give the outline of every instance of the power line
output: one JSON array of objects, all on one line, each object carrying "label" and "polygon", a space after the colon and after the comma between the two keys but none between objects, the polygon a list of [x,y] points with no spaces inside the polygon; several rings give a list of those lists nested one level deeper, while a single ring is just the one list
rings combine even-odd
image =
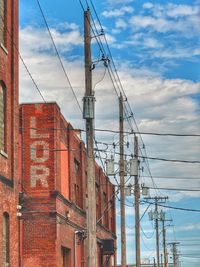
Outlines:
[{"label": "power line", "polygon": [[[175,180],[173,179],[177,180],[175,179],[180,180],[192,180],[190,179],[195,180],[199,180],[200,178],[200,177],[182,177],[178,176],[180,177],[174,176],[153,176],[155,180],[156,179],[160,179],[164,180],[165,179],[171,179]],[[145,178],[150,178],[150,176],[142,176]]]},{"label": "power line", "polygon": [[[157,187],[157,189],[161,190],[165,190],[180,191],[186,191],[191,192],[192,191],[196,192],[200,192],[200,189],[191,189],[177,188],[169,188],[161,187]],[[146,187],[152,189],[156,189],[153,187],[146,186]]]},{"label": "power line", "polygon": [[[169,159],[154,157],[138,156],[140,158],[144,160],[146,159],[155,160],[168,162],[181,163],[187,163],[196,164],[200,164],[200,161],[192,160],[185,160],[173,159]],[[127,154],[125,153],[124,155],[132,158],[133,156],[133,154]],[[119,155],[121,154],[118,152],[114,152]]]},{"label": "power line", "polygon": [[[6,25],[6,30],[8,34],[10,37],[12,43],[18,54],[20,59],[26,70],[34,85],[42,99],[46,104],[46,101],[42,93],[34,79],[33,76],[27,66],[20,52],[16,43],[15,44],[13,37],[12,39],[12,35],[8,29]],[[2,21],[4,21],[3,17],[1,16],[0,16]]]},{"label": "power line", "polygon": [[[76,101],[82,115],[82,109],[80,105],[75,92],[73,88],[69,78],[63,64],[61,57],[59,53],[55,42],[53,37],[49,26],[46,18],[40,3],[39,0],[36,0],[38,4],[40,12],[41,12],[43,18],[47,29],[51,40],[53,45],[56,52],[56,54],[59,60],[61,67],[68,82],[71,90]],[[105,167],[102,160],[100,153],[101,152],[98,152],[99,156],[102,166],[102,167],[105,172]],[[96,143],[95,139],[94,139],[96,147],[98,148],[98,144]],[[83,8],[81,1],[80,2],[80,3]]]},{"label": "power line", "polygon": [[[123,133],[131,135],[139,134],[143,135],[147,135],[164,136],[181,137],[200,137],[200,134],[187,134],[171,133],[161,133],[153,132],[149,132],[133,131],[135,132],[129,131],[124,131]],[[104,132],[119,133],[119,131],[118,130],[104,129],[95,129],[95,131]]]},{"label": "power line", "polygon": [[69,78],[67,73],[64,67],[63,62],[59,53],[53,37],[50,29],[48,23],[41,6],[39,0],[36,0],[38,4],[38,6],[43,18],[47,29],[51,40],[54,47],[55,51],[60,63],[62,69],[69,85],[74,97],[81,112],[82,115],[82,109],[80,105],[76,95]]},{"label": "power line", "polygon": [[169,159],[162,158],[152,157],[146,157],[140,156],[140,158],[145,159],[156,160],[169,162],[180,163],[184,163],[199,164],[200,162],[200,161],[192,160],[185,160]]},{"label": "power line", "polygon": [[[149,132],[134,132],[134,133],[130,131],[123,131],[124,134],[134,135],[137,134],[154,135],[158,135],[165,136],[169,135],[172,136],[176,136],[193,137],[200,137],[200,135],[198,134],[187,134],[183,135],[179,134],[168,134],[170,133],[166,134]],[[107,132],[116,133],[120,133],[120,131],[111,130],[105,129],[94,128],[95,131],[98,132]],[[45,128],[40,130],[59,130],[64,129],[64,130],[66,129],[67,131],[67,128]],[[82,129],[78,128],[79,129],[72,129],[75,131],[83,131],[83,132],[86,130]],[[39,117],[38,119],[40,119]]]},{"label": "power line", "polygon": [[[184,211],[193,212],[200,212],[200,209],[194,209],[186,208],[171,206],[158,203],[158,207],[159,206],[171,209]],[[155,203],[144,200],[143,201],[145,203],[152,204],[156,204]]]}]

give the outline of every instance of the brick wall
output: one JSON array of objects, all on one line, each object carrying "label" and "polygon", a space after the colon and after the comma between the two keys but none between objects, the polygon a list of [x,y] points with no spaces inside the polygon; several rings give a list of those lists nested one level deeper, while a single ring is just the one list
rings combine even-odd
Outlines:
[{"label": "brick wall", "polygon": [[[5,112],[6,116],[5,121],[5,143],[4,147],[0,152],[0,266],[2,266],[3,257],[2,253],[3,247],[2,248],[3,242],[2,238],[3,228],[2,230],[3,224],[2,219],[5,212],[9,215],[9,220],[10,228],[9,226],[10,238],[10,267],[14,267],[18,266],[18,253],[19,249],[18,238],[18,220],[16,215],[16,211],[18,200],[18,184],[19,180],[18,173],[18,103],[18,56],[16,48],[18,47],[18,1],[7,0],[6,15],[5,13],[4,41],[0,42],[0,82],[3,86],[5,91]],[[0,23],[2,27],[2,20],[0,17]]]},{"label": "brick wall", "polygon": [[[76,267],[87,267],[87,259],[85,253],[86,242],[80,238],[81,234],[76,232],[86,229],[86,209],[85,197],[87,192],[86,183],[86,150],[84,144],[79,137],[77,133],[69,123],[62,116],[59,108],[56,103],[39,104],[23,104],[20,108],[22,132],[21,130],[22,163],[23,161],[22,186],[24,195],[23,200],[23,238],[23,267],[36,266],[54,266],[63,267],[66,260],[66,267],[74,266],[74,260],[76,257]],[[106,204],[110,205],[110,200],[113,200],[112,207],[108,209],[107,216],[107,220],[103,219],[98,223],[97,232],[97,238],[102,239],[111,238],[115,239],[115,204],[113,196],[114,189],[108,179],[103,173],[102,169],[96,164],[95,169],[98,191],[97,199],[99,199],[99,217],[101,217],[106,207],[102,204],[103,194],[106,190]],[[76,239],[76,250],[74,247]]]}]

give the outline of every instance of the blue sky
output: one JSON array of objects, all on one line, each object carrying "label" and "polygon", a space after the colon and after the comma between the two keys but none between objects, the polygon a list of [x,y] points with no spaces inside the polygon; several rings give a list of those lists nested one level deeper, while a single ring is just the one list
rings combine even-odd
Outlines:
[{"label": "blue sky", "polygon": [[[122,84],[135,115],[140,131],[147,132],[166,132],[191,134],[200,132],[199,112],[200,108],[200,17],[200,1],[182,1],[104,0],[100,1],[92,0],[104,29]],[[46,29],[36,1],[20,0],[20,51],[28,67],[41,90],[46,100],[58,102],[66,119],[72,122],[75,127],[84,127],[82,116],[76,107],[76,102],[61,69]],[[84,81],[83,12],[78,0],[41,1],[41,4],[65,67],[80,104],[84,93]],[[172,219],[174,227],[168,227],[168,241],[181,241],[179,250],[182,254],[191,253],[189,258],[180,257],[183,267],[193,267],[200,266],[200,259],[191,257],[198,256],[197,247],[200,248],[200,213],[180,211],[165,209],[167,218]],[[118,101],[109,76],[101,61],[93,72],[93,83],[95,88],[96,102],[96,128],[118,129]],[[143,139],[149,156],[173,159],[194,160],[200,160],[200,139],[195,137],[161,137],[144,135]],[[169,163],[151,160],[149,164],[155,182],[158,187],[191,189],[200,189],[200,179],[190,179],[200,177],[200,171],[199,164],[181,164]],[[151,189],[151,195],[169,195],[169,206],[198,209],[200,205],[200,192],[169,191],[155,190]],[[151,237],[154,230],[146,215],[142,220],[142,228],[146,236],[141,232],[142,259],[150,258],[151,262],[155,255],[155,236]],[[20,101],[42,101],[22,65],[20,65]],[[134,243],[134,214],[133,207],[127,207],[127,258],[129,263],[135,262]],[[97,134],[97,141],[117,142],[117,136],[112,134]],[[148,177],[148,171],[145,163],[141,163],[144,167],[144,171],[141,175],[140,182],[152,187],[152,182]],[[98,59],[100,54],[98,45],[93,37],[93,60]],[[97,19],[88,0],[97,29],[100,30]],[[118,230],[118,261],[120,262],[120,234]],[[119,203],[117,203],[117,227],[119,231]],[[132,136],[125,139],[130,142],[129,154],[133,146]],[[127,197],[127,205],[132,205],[133,199]],[[144,211],[147,205],[141,205],[141,215]],[[113,154],[112,148],[106,155]],[[157,177],[177,177],[174,179]],[[189,179],[179,179],[187,176]],[[82,1],[85,8],[86,1]]]}]

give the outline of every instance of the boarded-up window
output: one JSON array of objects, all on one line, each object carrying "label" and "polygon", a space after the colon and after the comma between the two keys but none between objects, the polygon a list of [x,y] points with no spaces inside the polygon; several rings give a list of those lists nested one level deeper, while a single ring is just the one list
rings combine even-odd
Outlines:
[{"label": "boarded-up window", "polygon": [[3,216],[3,267],[9,267],[10,261],[10,237],[9,220],[9,215],[6,213],[4,213]]},{"label": "boarded-up window", "polygon": [[5,26],[5,0],[0,0],[0,43],[3,43],[4,44]]},{"label": "boarded-up window", "polygon": [[0,150],[5,150],[5,132],[4,134],[5,130],[4,130],[5,128],[5,90],[0,82]]}]

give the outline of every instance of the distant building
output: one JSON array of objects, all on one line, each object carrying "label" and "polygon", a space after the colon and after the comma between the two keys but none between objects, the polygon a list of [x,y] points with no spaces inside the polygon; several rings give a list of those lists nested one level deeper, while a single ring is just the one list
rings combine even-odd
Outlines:
[{"label": "distant building", "polygon": [[[36,103],[32,104],[22,104],[20,110],[20,124],[21,128],[20,135],[21,158],[22,166],[21,175],[22,179],[21,186],[21,191],[24,195],[21,199],[22,211],[21,226],[22,232],[21,241],[23,245],[22,254],[22,266],[54,267],[58,266],[67,267],[73,266],[80,267],[87,267],[85,231],[86,227],[86,198],[87,192],[86,151],[84,143],[80,139],[79,134],[63,117],[57,104],[55,103]],[[108,259],[108,266],[115,266],[116,259],[115,252],[110,256],[105,257],[102,248],[105,239],[111,240],[107,248],[112,250],[116,245],[115,200],[115,189],[103,172],[101,168],[96,164],[95,168],[96,184],[97,232],[98,256],[98,267],[103,266]]]}]

